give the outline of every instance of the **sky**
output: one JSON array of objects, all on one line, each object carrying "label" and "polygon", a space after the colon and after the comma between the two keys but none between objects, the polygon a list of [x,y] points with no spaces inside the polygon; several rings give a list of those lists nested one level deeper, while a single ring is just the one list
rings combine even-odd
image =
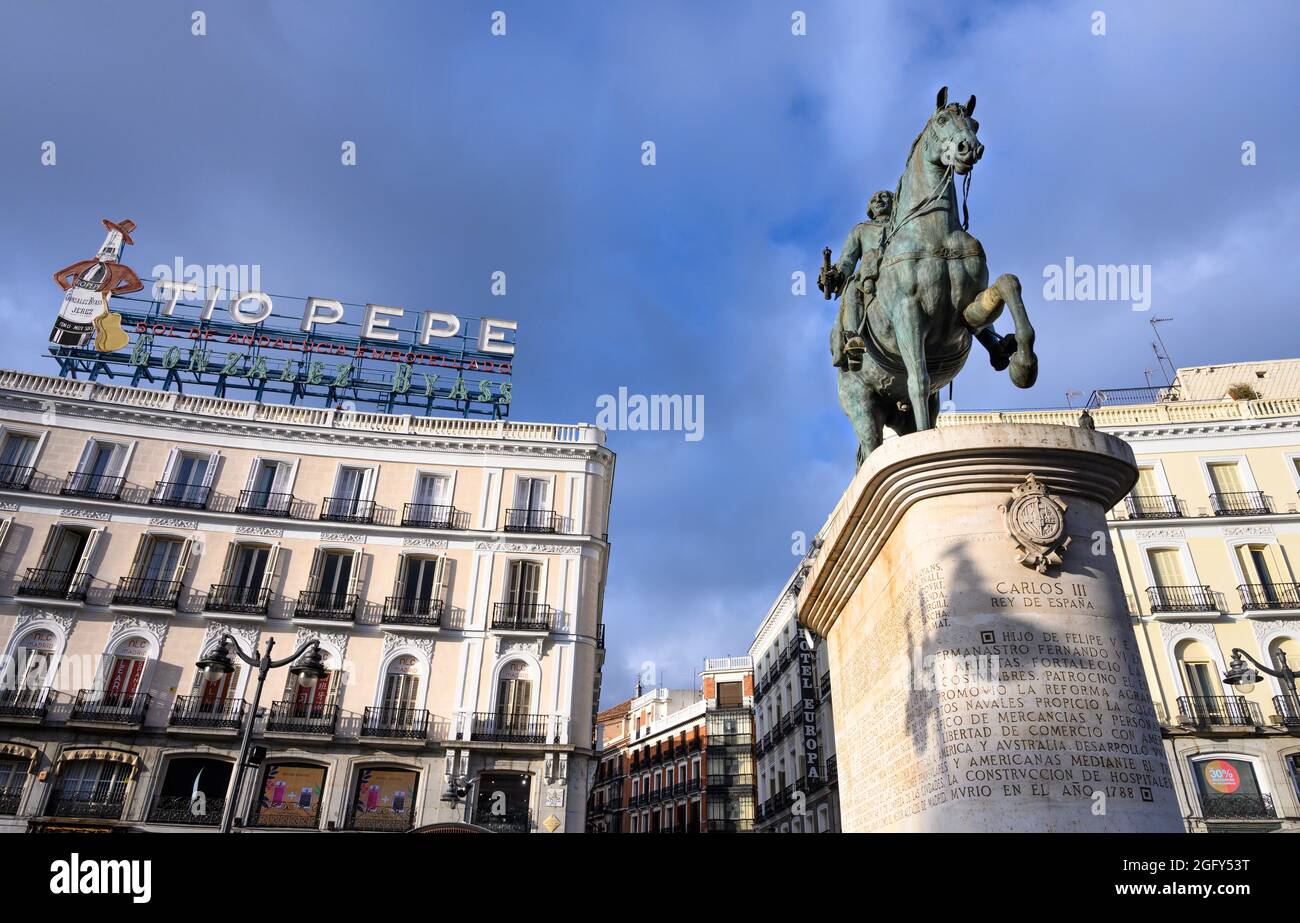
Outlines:
[{"label": "sky", "polygon": [[[101,218],[132,218],[139,226],[125,261],[140,270],[179,259],[259,267],[263,289],[279,293],[518,319],[512,419],[520,421],[595,422],[603,394],[686,395],[703,409],[703,431],[617,432],[603,703],[626,696],[648,663],[662,684],[690,687],[707,656],[741,655],[797,561],[797,533],[815,534],[854,472],[854,437],[837,401],[826,339],[835,308],[813,286],[824,245],[837,250],[875,189],[892,188],[942,85],[958,102],[975,94],[984,156],[971,176],[970,229],[984,244],[991,274],[1016,273],[1038,333],[1039,383],[1020,392],[976,355],[956,383],[951,409],[1076,406],[1093,388],[1139,386],[1155,366],[1151,317],[1172,318],[1160,328],[1176,366],[1298,356],[1293,240],[1300,239],[1298,4],[1292,2],[170,2],[21,4],[8,10],[0,41],[0,366],[54,373],[43,352],[59,299],[50,273],[97,247]],[[1150,267],[1150,310],[1121,301],[1063,301],[1046,298],[1044,272],[1071,260]],[[508,279],[504,297],[491,292],[492,273]],[[353,142],[357,163],[344,166],[341,150]]]}]

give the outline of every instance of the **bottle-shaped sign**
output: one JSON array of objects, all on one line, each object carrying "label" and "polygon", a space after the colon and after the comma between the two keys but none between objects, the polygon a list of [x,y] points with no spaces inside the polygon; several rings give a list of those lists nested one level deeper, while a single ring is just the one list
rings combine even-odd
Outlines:
[{"label": "bottle-shaped sign", "polygon": [[95,258],[76,262],[56,272],[53,279],[66,292],[50,336],[50,342],[58,346],[82,348],[88,344],[92,334],[96,336],[96,350],[113,351],[126,345],[127,337],[121,328],[121,317],[108,309],[109,297],[140,291],[144,285],[132,268],[119,262],[125,245],[133,243],[130,233],[137,226],[129,218],[115,223],[104,218],[103,223],[109,232]]}]

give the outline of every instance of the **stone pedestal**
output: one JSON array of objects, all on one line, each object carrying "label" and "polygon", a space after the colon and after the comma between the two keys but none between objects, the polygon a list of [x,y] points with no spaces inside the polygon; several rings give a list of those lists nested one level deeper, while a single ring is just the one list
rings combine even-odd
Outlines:
[{"label": "stone pedestal", "polygon": [[933,831],[1178,832],[1183,828],[1138,647],[1107,532],[1105,513],[1129,491],[1137,476],[1128,444],[1093,430],[1063,426],[993,424],[944,428],[889,440],[863,464],[822,531],[823,543],[799,596],[800,622],[828,640],[843,829],[847,831]]}]

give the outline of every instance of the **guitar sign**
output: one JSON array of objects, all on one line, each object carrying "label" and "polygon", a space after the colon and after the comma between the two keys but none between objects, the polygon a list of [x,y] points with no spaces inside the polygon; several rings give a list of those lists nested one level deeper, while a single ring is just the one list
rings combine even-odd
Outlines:
[{"label": "guitar sign", "polygon": [[92,259],[78,261],[54,273],[54,281],[66,292],[50,336],[50,342],[58,346],[84,348],[94,334],[95,348],[101,352],[112,352],[127,346],[128,338],[121,326],[121,317],[109,309],[109,298],[134,292],[143,289],[143,283],[131,268],[119,262],[124,245],[133,243],[130,233],[136,226],[129,218],[115,223],[104,218],[103,223],[108,233],[96,256]]}]

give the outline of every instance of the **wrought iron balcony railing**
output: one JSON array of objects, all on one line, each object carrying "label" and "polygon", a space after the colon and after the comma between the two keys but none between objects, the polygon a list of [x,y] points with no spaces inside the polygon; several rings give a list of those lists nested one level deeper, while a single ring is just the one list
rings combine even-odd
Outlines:
[{"label": "wrought iron balcony railing", "polygon": [[22,784],[16,784],[4,788],[0,788],[0,815],[16,815],[21,800],[23,789]]},{"label": "wrought iron balcony railing", "polygon": [[554,611],[550,605],[544,603],[500,602],[493,605],[492,629],[527,631],[550,631],[553,623]]},{"label": "wrought iron balcony railing", "polygon": [[112,597],[113,604],[165,609],[177,609],[182,584],[178,581],[152,578],[121,578]]},{"label": "wrought iron balcony railing", "polygon": [[31,689],[18,688],[0,690],[0,719],[6,718],[28,720],[42,720],[47,713],[47,702],[50,697],[49,690],[44,688]]},{"label": "wrought iron balcony railing", "polygon": [[376,505],[375,501],[344,497],[326,497],[324,501],[320,515],[320,520],[351,523],[366,524],[373,522]]},{"label": "wrought iron balcony railing", "polygon": [[1283,724],[1288,727],[1300,727],[1300,697],[1288,695],[1280,695],[1273,698],[1274,709],[1277,715],[1281,717]]},{"label": "wrought iron balcony railing", "polygon": [[202,801],[196,802],[190,795],[161,795],[148,814],[149,823],[180,824],[199,826],[219,826],[223,812],[225,800],[224,795],[205,796]]},{"label": "wrought iron balcony railing", "polygon": [[834,784],[837,780],[837,756],[833,755],[827,758],[825,766],[825,773],[827,784]]},{"label": "wrought iron balcony railing", "polygon": [[562,519],[558,514],[550,510],[516,509],[507,509],[505,531],[516,532],[545,533],[557,533],[561,531]]},{"label": "wrought iron balcony railing", "polygon": [[453,506],[448,505],[405,503],[401,523],[404,526],[439,529],[452,529],[457,527],[458,510]]},{"label": "wrought iron balcony railing", "polygon": [[269,492],[258,490],[241,490],[235,511],[242,514],[268,516],[290,516],[296,498],[290,493]]},{"label": "wrought iron balcony railing", "polygon": [[425,709],[402,707],[367,707],[364,711],[361,736],[377,738],[416,740],[426,739],[430,717],[430,713]]},{"label": "wrought iron balcony railing", "polygon": [[1150,586],[1147,590],[1152,612],[1216,611],[1218,607],[1215,597],[1210,587],[1206,585],[1186,585],[1184,586]]},{"label": "wrought iron balcony railing", "polygon": [[265,729],[270,732],[325,735],[334,735],[340,710],[337,704],[316,705],[311,703],[301,703],[294,700],[282,700],[272,702]]},{"label": "wrought iron balcony railing", "polygon": [[294,614],[296,618],[308,618],[344,622],[349,622],[355,619],[360,597],[356,594],[341,593],[329,590],[305,590],[300,592],[298,601]]},{"label": "wrought iron balcony railing", "polygon": [[1188,718],[1199,727],[1245,727],[1260,726],[1264,724],[1258,704],[1240,696],[1185,696],[1177,698],[1177,705],[1179,714]]},{"label": "wrought iron balcony railing", "polygon": [[1271,796],[1263,793],[1235,793],[1231,794],[1217,794],[1207,799],[1203,798],[1203,814],[1204,818],[1225,819],[1253,819],[1276,818],[1277,814]]},{"label": "wrought iron balcony railing", "polygon": [[126,782],[89,788],[76,785],[54,787],[49,797],[45,810],[47,816],[104,819],[120,819],[126,804]]},{"label": "wrought iron balcony railing", "polygon": [[60,491],[61,495],[92,499],[109,500],[118,500],[125,484],[125,477],[96,474],[71,471]]},{"label": "wrought iron balcony railing", "polygon": [[528,743],[542,744],[546,742],[549,719],[547,715],[526,713],[506,713],[478,712],[473,714],[472,735],[474,740]]},{"label": "wrought iron balcony railing", "polygon": [[1186,516],[1182,502],[1176,495],[1144,495],[1132,494],[1127,497],[1126,502],[1129,518],[1134,519],[1165,519],[1180,518]]},{"label": "wrought iron balcony railing", "polygon": [[1217,516],[1238,516],[1270,514],[1272,511],[1270,498],[1258,491],[1245,491],[1241,492],[1225,492],[1209,494],[1213,513]]},{"label": "wrought iron balcony railing", "polygon": [[754,783],[754,778],[752,774],[741,773],[733,774],[717,774],[709,773],[707,786],[711,789],[737,787],[751,787]]},{"label": "wrought iron balcony railing", "polygon": [[409,808],[401,813],[390,810],[360,811],[354,809],[350,815],[347,826],[351,830],[373,832],[405,832],[411,829],[413,825],[413,810]]},{"label": "wrought iron balcony railing", "polygon": [[177,696],[169,717],[169,726],[176,727],[215,730],[239,730],[242,726],[246,705],[243,699],[210,700],[202,696]]},{"label": "wrought iron balcony railing", "polygon": [[72,706],[69,718],[74,721],[116,724],[138,725],[143,722],[151,698],[149,694],[137,692],[131,694],[115,693],[103,690],[93,690],[83,689],[78,692]]},{"label": "wrought iron balcony railing", "polygon": [[709,818],[707,822],[709,833],[745,833],[753,831],[753,819],[729,819]]},{"label": "wrought iron balcony railing", "polygon": [[1238,586],[1244,611],[1259,610],[1300,608],[1300,583],[1270,583],[1268,584],[1243,584]]},{"label": "wrought iron balcony railing", "polygon": [[45,568],[28,568],[15,595],[60,600],[85,600],[90,579],[88,574]]},{"label": "wrought iron balcony railing", "polygon": [[269,589],[265,587],[234,584],[212,584],[204,607],[209,611],[237,614],[265,615],[268,611],[269,599]]},{"label": "wrought iron balcony railing", "polygon": [[28,490],[35,471],[33,466],[7,464],[0,464],[0,489],[15,490]]},{"label": "wrought iron balcony railing", "polygon": [[391,596],[386,598],[381,619],[383,624],[431,627],[437,627],[440,623],[445,604],[443,599],[401,596]]},{"label": "wrought iron balcony railing", "polygon": [[154,505],[186,508],[191,509],[206,509],[212,493],[212,488],[206,485],[183,482],[158,481],[154,493],[149,499],[149,504]]}]

